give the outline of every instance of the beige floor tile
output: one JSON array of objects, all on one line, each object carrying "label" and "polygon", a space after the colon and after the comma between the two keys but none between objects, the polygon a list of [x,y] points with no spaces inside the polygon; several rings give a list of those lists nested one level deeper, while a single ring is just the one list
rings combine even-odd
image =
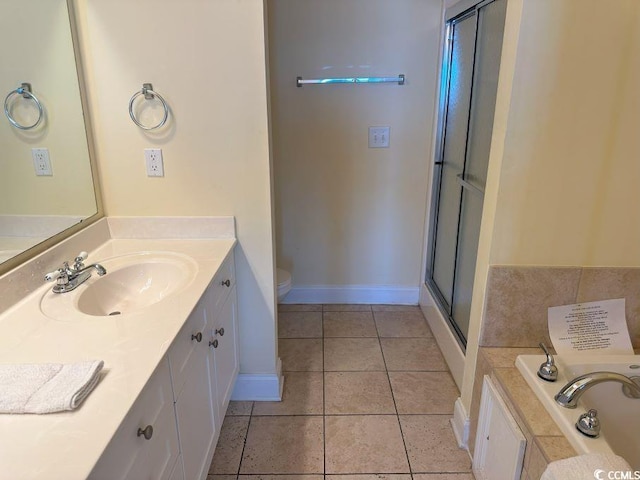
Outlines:
[{"label": "beige floor tile", "polygon": [[339,473],[409,473],[409,469],[397,417],[389,415],[360,415],[356,416],[328,416],[325,421],[326,467],[326,474]]},{"label": "beige floor tile", "polygon": [[431,473],[438,472],[461,473],[471,472],[471,462],[468,453],[458,447],[450,423],[450,415],[401,415],[400,420],[412,472],[417,473]]},{"label": "beige floor tile", "polygon": [[322,339],[280,339],[278,343],[278,353],[282,361],[283,371],[323,371],[323,362]]},{"label": "beige floor tile", "polygon": [[377,337],[377,332],[373,318],[372,312],[325,312],[323,315],[323,321],[324,337]]},{"label": "beige floor tile", "polygon": [[367,304],[323,304],[323,312],[339,312],[337,311],[346,312],[371,312],[372,306]]},{"label": "beige floor tile", "polygon": [[453,414],[454,404],[459,395],[458,389],[451,376],[448,372],[389,372],[389,376],[397,409],[399,414]]},{"label": "beige floor tile", "polygon": [[253,401],[230,401],[226,412],[226,416],[242,416],[251,415],[252,410],[253,406]]},{"label": "beige floor tile", "polygon": [[237,476],[238,475],[207,475],[207,480],[236,480]]},{"label": "beige floor tile", "polygon": [[396,412],[386,372],[325,372],[325,415],[346,414],[395,414]]},{"label": "beige floor tile", "polygon": [[448,367],[440,350],[433,338],[381,338],[380,340],[386,364],[389,371],[448,371]]},{"label": "beige floor tile", "polygon": [[240,480],[323,480],[324,476],[321,474],[294,475],[293,475],[239,475],[238,478]]},{"label": "beige floor tile", "polygon": [[278,416],[276,417],[252,417],[247,437],[240,473],[245,474],[291,474],[324,473],[323,457],[324,453],[323,440],[323,416]]},{"label": "beige floor tile", "polygon": [[436,474],[414,474],[413,477],[414,480],[475,480],[474,474],[470,473],[438,473]]},{"label": "beige floor tile", "polygon": [[284,388],[282,401],[278,402],[255,402],[253,415],[323,415],[323,372],[287,372],[285,375]]},{"label": "beige floor tile", "polygon": [[385,367],[379,342],[377,338],[329,338],[324,340],[324,365],[325,371],[384,371]]},{"label": "beige floor tile", "polygon": [[411,474],[356,474],[354,475],[326,475],[326,480],[411,480]]},{"label": "beige floor tile", "polygon": [[415,305],[372,305],[372,310],[375,312],[413,312],[413,313],[417,312],[421,312],[420,306]]},{"label": "beige floor tile", "polygon": [[404,312],[384,311],[374,312],[375,323],[380,337],[432,337],[432,334],[421,311],[415,311]]},{"label": "beige floor tile", "polygon": [[323,306],[320,304],[278,304],[278,312],[322,312]]},{"label": "beige floor tile", "polygon": [[233,417],[227,416],[224,420],[221,430],[219,439],[212,462],[209,469],[209,474],[237,474],[239,468],[250,418],[247,416],[241,416]]},{"label": "beige floor tile", "polygon": [[322,337],[322,312],[283,312],[278,314],[278,330],[279,338],[318,338]]}]

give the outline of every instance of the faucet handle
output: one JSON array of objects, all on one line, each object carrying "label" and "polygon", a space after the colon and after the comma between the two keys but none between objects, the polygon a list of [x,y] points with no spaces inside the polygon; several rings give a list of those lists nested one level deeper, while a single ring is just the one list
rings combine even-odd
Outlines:
[{"label": "faucet handle", "polygon": [[575,425],[578,430],[585,435],[594,438],[598,437],[600,432],[600,422],[597,416],[597,410],[591,408],[589,411],[581,415]]},{"label": "faucet handle", "polygon": [[53,271],[45,275],[44,280],[48,282],[51,281],[55,280],[63,274],[64,272],[60,269]]},{"label": "faucet handle", "polygon": [[88,253],[85,251],[81,251],[78,255],[76,258],[75,256],[73,268],[76,271],[80,270],[84,267],[84,263],[83,263],[88,257]]},{"label": "faucet handle", "polygon": [[541,364],[537,373],[538,376],[545,381],[554,382],[557,380],[558,372],[557,368],[555,365],[553,356],[549,352],[544,343],[540,342],[539,345],[547,357],[545,362]]}]

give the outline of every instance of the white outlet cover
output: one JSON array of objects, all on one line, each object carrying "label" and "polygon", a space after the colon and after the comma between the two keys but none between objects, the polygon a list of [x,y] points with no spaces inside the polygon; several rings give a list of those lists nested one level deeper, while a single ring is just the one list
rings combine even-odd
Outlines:
[{"label": "white outlet cover", "polygon": [[32,158],[35,172],[36,176],[53,176],[53,172],[48,149],[46,148],[32,148]]},{"label": "white outlet cover", "polygon": [[146,172],[148,177],[164,177],[164,172],[162,150],[160,149],[145,149],[144,151],[146,168]]}]

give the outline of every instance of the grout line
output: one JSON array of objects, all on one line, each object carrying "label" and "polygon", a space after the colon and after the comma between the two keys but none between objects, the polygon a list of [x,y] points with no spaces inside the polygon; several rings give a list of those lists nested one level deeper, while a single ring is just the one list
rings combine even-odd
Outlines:
[{"label": "grout line", "polygon": [[324,330],[324,304],[322,307],[323,312],[321,316],[322,330],[322,338],[321,342],[322,356],[322,419],[323,429],[322,433],[323,447],[323,474],[325,474],[326,476],[327,468],[326,441],[326,409],[325,386],[325,365]]},{"label": "grout line", "polygon": [[245,435],[239,462],[237,471],[236,476],[236,480],[239,476],[241,471],[241,467],[244,456],[244,453],[248,437],[250,427],[252,418],[253,416],[253,409],[255,405],[255,402],[252,403],[251,411],[249,417],[249,421],[246,428]]},{"label": "grout line", "polygon": [[451,417],[454,412],[449,412],[445,413],[405,413],[401,414],[395,413],[330,413],[326,414],[318,413],[296,414],[255,414],[251,417],[261,418],[286,417],[331,417],[354,416],[394,416],[398,415],[407,416],[446,416]]},{"label": "grout line", "polygon": [[[387,367],[386,360],[382,346],[380,336],[378,336],[378,340],[382,356],[389,387],[392,397],[392,399],[396,413],[396,417],[401,435],[407,463],[409,469],[409,473],[411,473],[411,465],[404,435],[401,424],[394,392],[392,386],[388,368]],[[376,330],[377,328],[377,322],[376,324]]]}]

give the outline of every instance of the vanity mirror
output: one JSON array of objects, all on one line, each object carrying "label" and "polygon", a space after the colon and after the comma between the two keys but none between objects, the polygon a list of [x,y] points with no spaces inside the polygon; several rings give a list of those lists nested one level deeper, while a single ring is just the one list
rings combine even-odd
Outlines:
[{"label": "vanity mirror", "polygon": [[[0,0],[3,13],[0,17],[0,99],[4,100],[4,109],[0,118],[0,274],[55,242],[97,219],[100,208],[90,157],[90,142],[85,124],[78,59],[74,45],[73,5],[71,0]],[[21,90],[24,83],[30,84],[31,93]]]}]

